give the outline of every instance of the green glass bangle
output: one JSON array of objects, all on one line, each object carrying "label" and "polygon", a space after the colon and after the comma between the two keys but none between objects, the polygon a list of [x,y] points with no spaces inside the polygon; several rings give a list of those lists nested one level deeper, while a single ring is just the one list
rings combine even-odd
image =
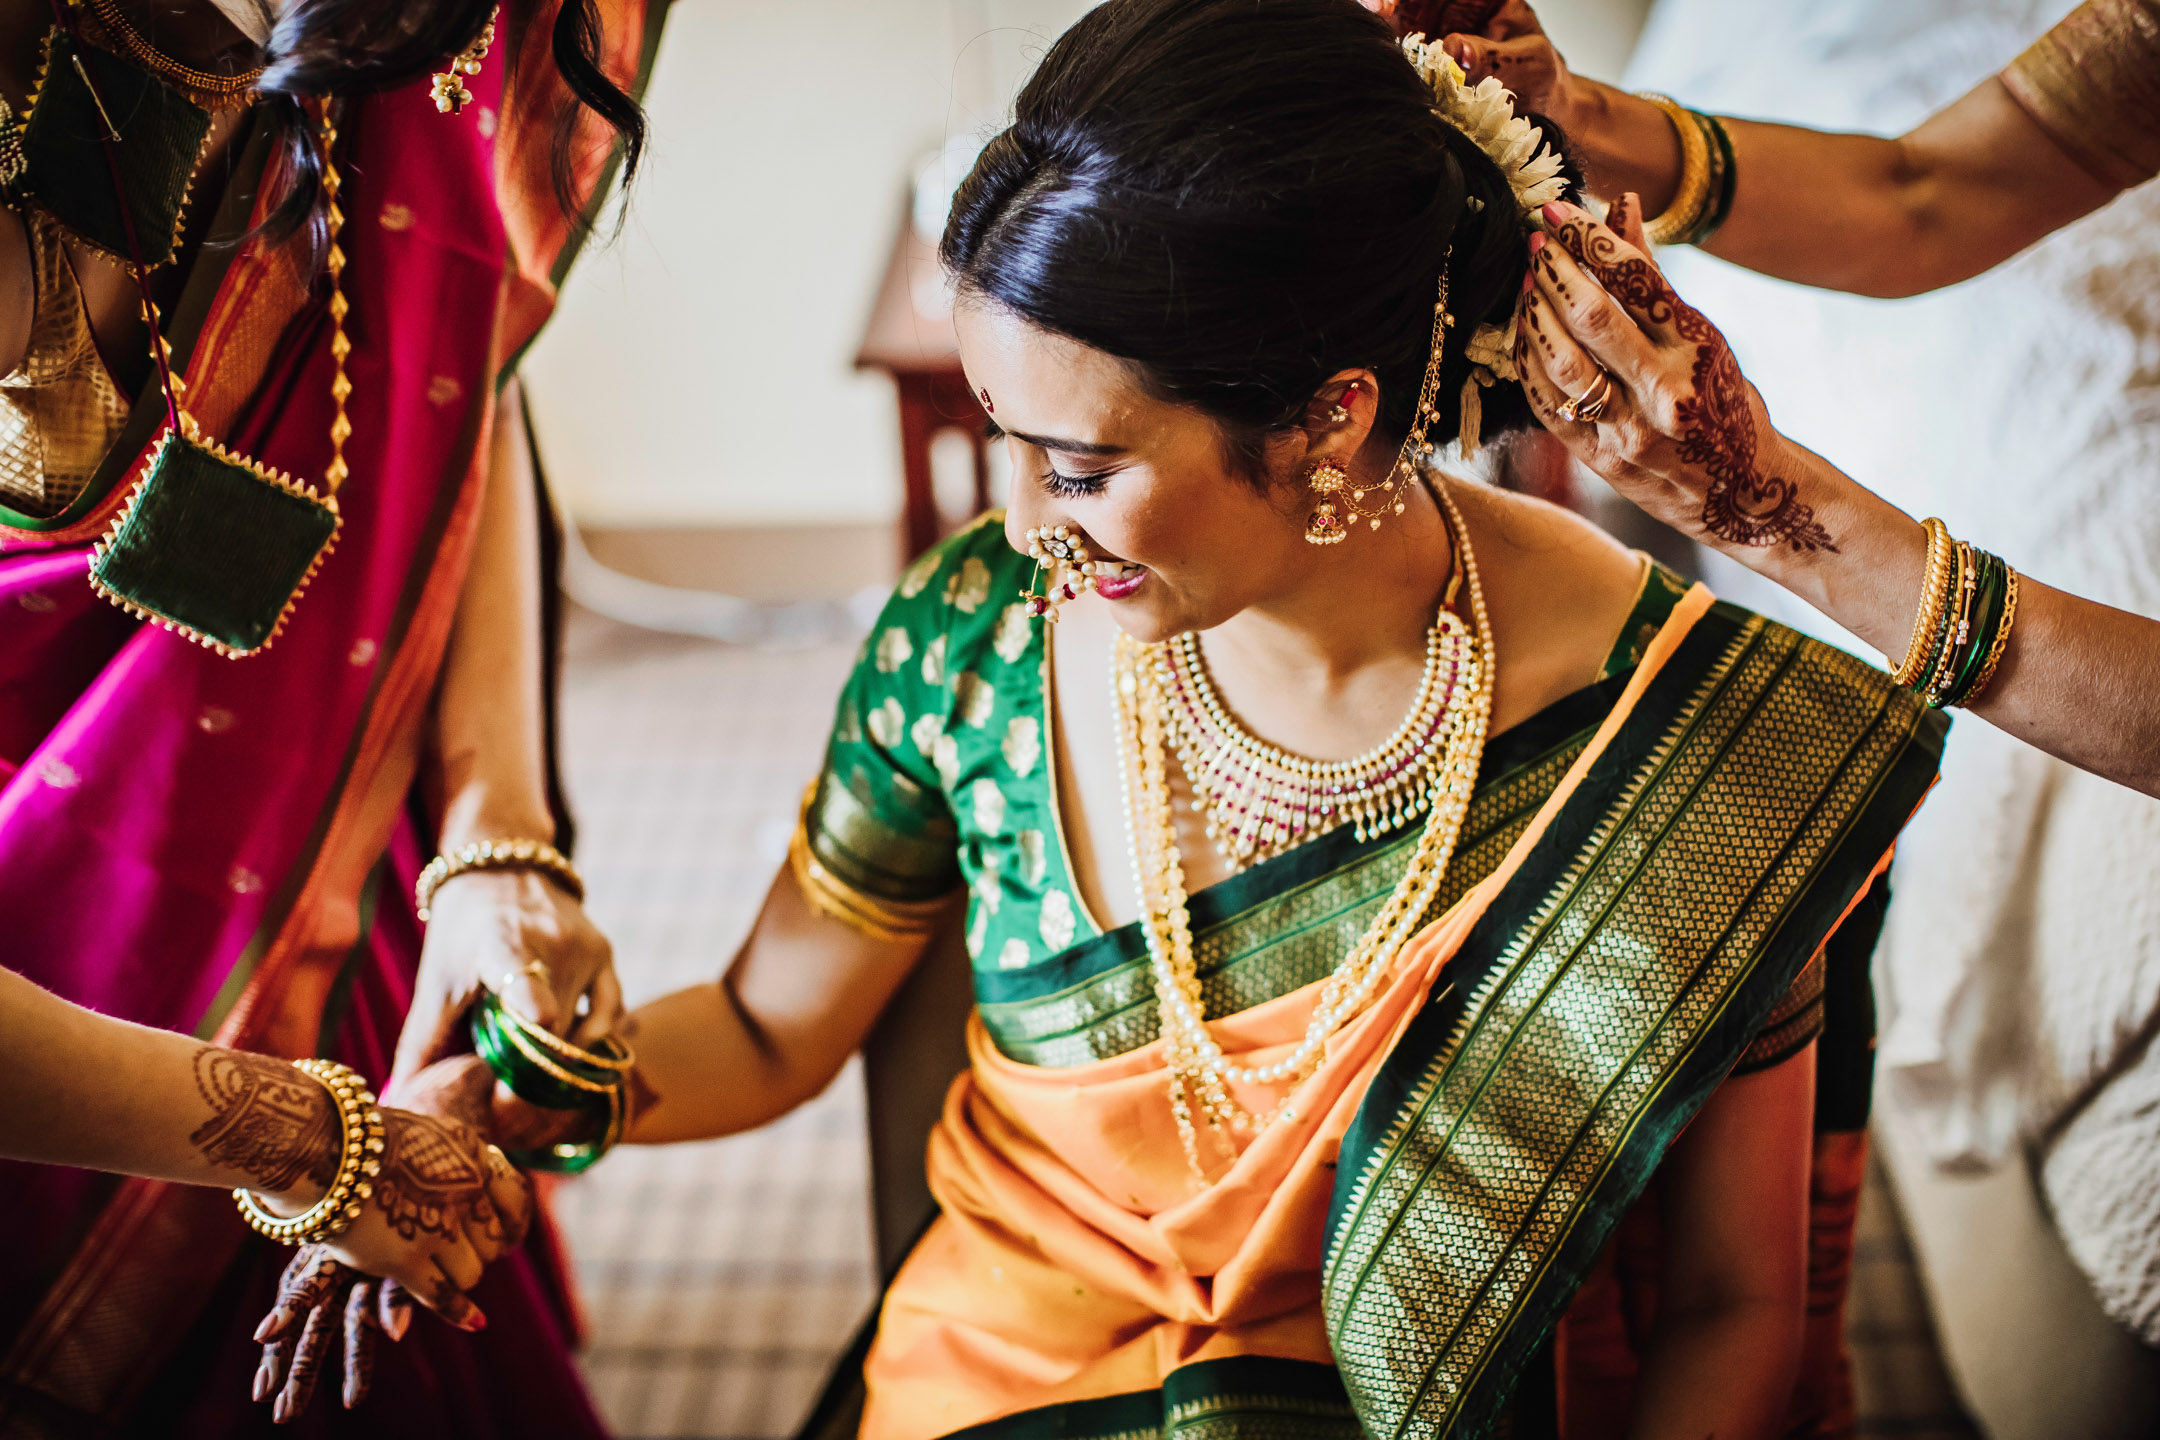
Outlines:
[{"label": "green glass bangle", "polygon": [[1737,164],[1729,132],[1717,115],[1695,112],[1708,140],[1716,174],[1711,205],[1702,223],[1687,242],[1698,246],[1711,238],[1726,221],[1733,205],[1737,181]]},{"label": "green glass bangle", "polygon": [[1943,709],[1960,705],[1969,697],[1992,649],[2006,610],[2008,570],[2005,562],[1989,552],[1976,551],[1982,569],[1974,603],[1974,617],[1966,649],[1959,659],[1955,675],[1938,703]]},{"label": "green glass bangle", "polygon": [[[1926,704],[1935,705],[1936,682],[1950,671],[1952,664],[1951,650],[1957,645],[1957,632],[1969,593],[1964,585],[1962,567],[1954,557],[1950,583],[1945,592],[1940,620],[1930,641],[1927,660],[1910,687]],[[1959,553],[1959,545],[1952,541],[1953,557]],[[1974,563],[1977,568],[1979,551],[1974,550]]]},{"label": "green glass bangle", "polygon": [[[579,1064],[554,1055],[546,1061],[582,1083],[570,1084],[537,1061],[542,1052],[519,1033],[519,1020],[503,1011],[498,996],[488,991],[475,1004],[471,1025],[475,1048],[497,1078],[519,1099],[539,1108],[580,1114],[597,1123],[602,1135],[597,1141],[556,1144],[537,1149],[508,1152],[512,1161],[524,1168],[574,1174],[586,1170],[620,1139],[626,1116],[622,1072]],[[611,1060],[621,1054],[621,1047],[610,1039],[601,1042]]]}]

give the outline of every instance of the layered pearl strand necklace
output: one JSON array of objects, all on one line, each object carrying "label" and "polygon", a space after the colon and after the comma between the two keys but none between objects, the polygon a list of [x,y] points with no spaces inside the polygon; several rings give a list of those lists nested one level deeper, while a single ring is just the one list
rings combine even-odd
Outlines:
[{"label": "layered pearl strand necklace", "polygon": [[1448,868],[1473,790],[1490,718],[1493,678],[1492,635],[1477,568],[1460,515],[1444,487],[1434,486],[1454,548],[1458,575],[1467,588],[1474,630],[1457,658],[1434,731],[1438,759],[1423,770],[1426,782],[1419,799],[1429,818],[1403,874],[1372,922],[1323,983],[1303,1038],[1287,1057],[1262,1067],[1233,1065],[1207,1028],[1168,777],[1168,745],[1176,704],[1159,651],[1118,635],[1112,665],[1120,732],[1119,757],[1130,847],[1169,1074],[1169,1099],[1189,1166],[1203,1184],[1209,1175],[1200,1157],[1194,1111],[1218,1135],[1225,1127],[1258,1131],[1289,1110],[1287,1105],[1257,1116],[1231,1095],[1231,1085],[1301,1082],[1319,1067],[1329,1037],[1363,1008],[1409,939],[1419,930]]},{"label": "layered pearl strand necklace", "polygon": [[1168,739],[1194,791],[1193,807],[1207,816],[1206,835],[1235,870],[1263,861],[1348,822],[1359,840],[1393,829],[1424,810],[1431,798],[1432,778],[1444,752],[1441,741],[1449,709],[1461,689],[1472,646],[1466,625],[1451,609],[1463,571],[1458,566],[1428,634],[1424,670],[1412,709],[1393,734],[1365,754],[1343,761],[1314,761],[1260,741],[1230,715],[1210,679],[1197,635],[1188,632],[1155,649],[1156,682],[1168,698]]}]

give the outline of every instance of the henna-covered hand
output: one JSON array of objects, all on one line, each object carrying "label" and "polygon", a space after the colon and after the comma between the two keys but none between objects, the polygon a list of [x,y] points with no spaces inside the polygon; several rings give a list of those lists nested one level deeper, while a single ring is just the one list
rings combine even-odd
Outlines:
[{"label": "henna-covered hand", "polygon": [[377,1337],[401,1338],[409,1325],[415,1298],[461,1329],[480,1330],[487,1322],[464,1292],[477,1282],[485,1265],[522,1241],[533,1210],[529,1184],[463,1115],[486,1114],[489,1080],[484,1063],[463,1056],[416,1077],[399,1098],[454,1113],[438,1115],[385,1107],[385,1152],[361,1217],[333,1244],[302,1249],[288,1266],[276,1306],[255,1332],[265,1349],[254,1387],[257,1400],[276,1396],[275,1418],[282,1422],[302,1412],[337,1334],[343,1333],[345,1370],[342,1398],[348,1409],[362,1401],[371,1381]]},{"label": "henna-covered hand", "polygon": [[[1547,425],[1581,460],[1635,502],[1683,532],[1708,543],[1746,550],[1782,546],[1796,553],[1837,550],[1833,537],[1803,496],[1795,452],[1771,424],[1766,409],[1717,327],[1676,293],[1647,255],[1634,196],[1621,196],[1603,225],[1575,206],[1551,205],[1545,215],[1558,244],[1541,244],[1533,260],[1519,348],[1527,395]],[[1567,420],[1561,403],[1594,392],[1601,369],[1613,378],[1613,395],[1594,424]]]}]

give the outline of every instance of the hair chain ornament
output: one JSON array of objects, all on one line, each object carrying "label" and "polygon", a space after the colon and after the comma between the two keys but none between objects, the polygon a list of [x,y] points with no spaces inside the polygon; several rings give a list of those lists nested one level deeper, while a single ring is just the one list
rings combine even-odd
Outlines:
[{"label": "hair chain ornament", "polygon": [[1495,661],[1489,620],[1475,560],[1459,512],[1444,488],[1435,487],[1467,591],[1473,624],[1445,710],[1442,762],[1434,769],[1425,796],[1428,818],[1402,876],[1375,916],[1322,985],[1304,1036],[1287,1056],[1264,1066],[1233,1065],[1207,1027],[1167,772],[1169,712],[1161,664],[1151,662],[1152,648],[1119,633],[1113,654],[1113,695],[1120,727],[1119,760],[1129,840],[1151,973],[1159,1005],[1170,1105],[1188,1163],[1200,1185],[1212,1184],[1198,1148],[1199,1121],[1229,1150],[1228,1128],[1255,1130],[1296,1115],[1289,1098],[1267,1113],[1255,1113],[1234,1095],[1231,1086],[1296,1086],[1318,1069],[1331,1036],[1364,1008],[1435,901],[1469,806],[1490,720]]},{"label": "hair chain ornament", "polygon": [[[1543,229],[1542,207],[1565,196],[1568,186],[1561,155],[1546,143],[1542,130],[1514,113],[1514,95],[1494,76],[1470,86],[1460,65],[1438,44],[1428,44],[1423,34],[1414,34],[1402,40],[1403,53],[1434,93],[1434,112],[1477,145],[1506,178],[1520,218],[1528,229]],[[1476,453],[1482,441],[1482,390],[1501,380],[1520,380],[1521,372],[1515,361],[1516,319],[1512,311],[1505,327],[1483,322],[1473,328],[1464,348],[1471,367],[1459,394],[1459,445],[1465,457]]]},{"label": "hair chain ornament", "polygon": [[[1338,544],[1360,519],[1377,531],[1388,514],[1402,515],[1406,507],[1406,488],[1416,480],[1419,462],[1429,450],[1428,431],[1440,414],[1436,402],[1447,334],[1455,319],[1448,309],[1452,244],[1443,258],[1433,316],[1430,349],[1410,430],[1384,480],[1376,487],[1357,486],[1341,467],[1327,461],[1317,465],[1308,473],[1308,485],[1320,499],[1309,515],[1303,538],[1314,545]],[[1376,490],[1380,493],[1377,503],[1367,506],[1366,496]]]},{"label": "hair chain ornament", "polygon": [[431,97],[439,113],[458,114],[473,98],[464,81],[465,77],[478,75],[495,39],[500,10],[499,5],[490,11],[489,19],[477,39],[463,51],[452,58],[446,71],[432,76]]},{"label": "hair chain ornament", "polygon": [[[1059,618],[1058,606],[1094,588],[1096,568],[1090,553],[1078,534],[1067,525],[1036,527],[1025,532],[1029,556],[1036,561],[1036,570],[1031,573],[1030,585],[1021,593],[1029,615],[1052,623]],[[1036,583],[1044,583],[1043,594],[1036,593]],[[1047,582],[1043,582],[1043,571],[1050,572]]]}]

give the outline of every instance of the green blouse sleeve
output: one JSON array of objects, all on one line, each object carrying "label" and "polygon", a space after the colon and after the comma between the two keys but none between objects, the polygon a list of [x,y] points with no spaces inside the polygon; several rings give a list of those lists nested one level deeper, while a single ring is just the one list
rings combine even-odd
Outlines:
[{"label": "green blouse sleeve", "polygon": [[894,910],[892,918],[904,919],[918,906],[942,900],[960,885],[958,833],[937,773],[945,707],[940,660],[945,647],[942,615],[925,585],[944,553],[940,546],[910,570],[880,615],[841,694],[822,771],[808,798],[799,839],[807,859],[823,872],[819,882],[851,893],[856,912]]}]

